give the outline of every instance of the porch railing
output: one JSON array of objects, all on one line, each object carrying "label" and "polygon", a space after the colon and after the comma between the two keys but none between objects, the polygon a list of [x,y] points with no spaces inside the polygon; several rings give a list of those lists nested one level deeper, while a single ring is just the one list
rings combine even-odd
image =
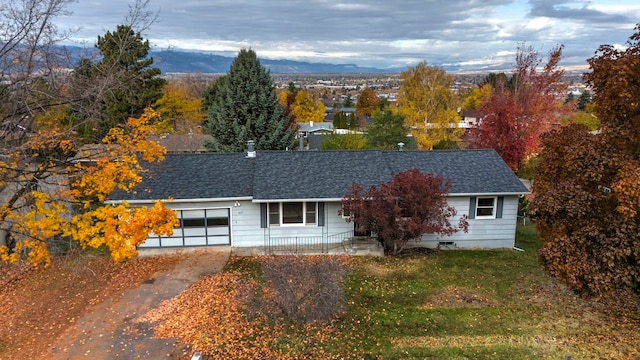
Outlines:
[{"label": "porch railing", "polygon": [[353,237],[353,231],[348,231],[330,235],[318,236],[301,236],[279,237],[274,237],[268,236],[266,240],[267,253],[272,254],[292,254],[315,253],[327,253],[333,249],[343,247],[343,242]]}]

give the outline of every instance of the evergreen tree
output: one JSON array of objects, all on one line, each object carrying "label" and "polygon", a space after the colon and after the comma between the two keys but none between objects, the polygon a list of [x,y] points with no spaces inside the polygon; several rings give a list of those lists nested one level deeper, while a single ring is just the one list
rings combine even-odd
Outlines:
[{"label": "evergreen tree", "polygon": [[125,123],[129,117],[137,117],[141,116],[145,108],[149,107],[162,97],[162,88],[166,81],[158,77],[161,73],[160,69],[152,66],[154,61],[152,57],[148,57],[150,46],[148,40],[144,40],[139,32],[135,32],[129,25],[119,25],[114,32],[107,32],[103,37],[99,37],[96,46],[99,50],[103,58],[97,65],[97,76],[111,72],[116,71],[116,76],[120,79],[113,90],[106,93],[103,100],[106,121],[98,127],[103,132],[118,124]]},{"label": "evergreen tree", "polygon": [[338,111],[334,116],[334,122],[333,120],[334,125],[334,129],[346,129],[347,127],[347,114],[342,111]]},{"label": "evergreen tree", "polygon": [[202,96],[203,99],[201,105],[202,105],[201,110],[205,112],[208,112],[209,107],[213,104],[214,100],[217,96],[218,90],[222,85],[226,79],[226,76],[222,76],[217,79],[208,87],[203,91]]},{"label": "evergreen tree", "polygon": [[254,51],[242,49],[234,60],[224,82],[218,87],[208,111],[208,121],[206,130],[214,139],[204,144],[210,151],[225,152],[238,152],[245,151],[247,140],[253,140],[257,150],[269,150],[284,149],[292,145],[296,129],[290,121],[290,117],[285,115],[283,107],[279,104],[275,90],[275,85],[269,73],[260,63]]},{"label": "evergreen tree", "polygon": [[591,93],[589,90],[584,90],[581,94],[581,95],[578,99],[578,109],[582,111],[585,111],[588,104],[592,102],[592,98]]},{"label": "evergreen tree", "polygon": [[69,93],[74,100],[71,104],[67,118],[69,125],[76,127],[76,131],[83,137],[85,142],[99,142],[108,132],[110,128],[126,123],[129,117],[140,117],[145,108],[152,106],[163,95],[162,88],[167,81],[159,77],[161,70],[152,66],[154,58],[148,57],[149,42],[127,25],[119,25],[115,32],[107,32],[103,37],[99,37],[96,46],[103,57],[97,64],[86,58],[81,59],[76,68],[70,86]]},{"label": "evergreen tree", "polygon": [[353,130],[357,128],[357,118],[355,113],[351,113],[349,116],[349,121],[348,128],[351,130]]},{"label": "evergreen tree", "polygon": [[368,126],[368,131],[366,136],[368,145],[372,148],[390,150],[397,149],[398,145],[397,144],[401,142],[405,144],[408,144],[407,135],[409,128],[404,125],[405,117],[401,114],[395,114],[388,108],[383,111],[377,111],[373,113],[373,118],[374,122]]}]

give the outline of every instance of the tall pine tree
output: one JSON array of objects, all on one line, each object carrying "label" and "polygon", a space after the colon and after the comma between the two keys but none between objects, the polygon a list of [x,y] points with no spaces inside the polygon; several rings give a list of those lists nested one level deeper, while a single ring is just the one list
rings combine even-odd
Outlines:
[{"label": "tall pine tree", "polygon": [[291,125],[290,116],[285,115],[284,108],[279,104],[275,90],[275,85],[268,72],[260,63],[254,51],[242,49],[232,64],[224,82],[217,88],[208,110],[208,121],[206,130],[214,139],[204,144],[209,150],[219,152],[238,152],[245,151],[247,140],[253,140],[257,150],[282,150],[292,145],[296,127]]},{"label": "tall pine tree", "polygon": [[74,99],[70,109],[69,120],[70,124],[80,123],[83,127],[76,129],[86,142],[99,142],[112,127],[125,124],[130,117],[139,118],[146,108],[151,106],[163,96],[162,89],[166,81],[158,76],[161,74],[160,68],[153,67],[154,58],[148,56],[150,48],[149,42],[143,38],[140,32],[136,32],[131,25],[118,25],[115,31],[99,36],[96,45],[102,57],[96,64],[88,59],[81,59],[75,71],[69,91]]}]

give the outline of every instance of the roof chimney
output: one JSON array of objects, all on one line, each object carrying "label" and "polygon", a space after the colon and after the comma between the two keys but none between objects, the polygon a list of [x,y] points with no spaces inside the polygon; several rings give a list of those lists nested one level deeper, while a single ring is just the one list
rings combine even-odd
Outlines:
[{"label": "roof chimney", "polygon": [[246,158],[255,158],[256,156],[255,146],[255,142],[253,140],[249,140],[247,143],[247,147],[248,147]]},{"label": "roof chimney", "polygon": [[405,144],[402,142],[400,142],[397,144],[399,148],[399,151],[403,151],[403,148]]}]

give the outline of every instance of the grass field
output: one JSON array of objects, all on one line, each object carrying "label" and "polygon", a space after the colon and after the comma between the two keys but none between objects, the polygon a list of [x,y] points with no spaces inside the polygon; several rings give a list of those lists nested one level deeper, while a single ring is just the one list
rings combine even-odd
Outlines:
[{"label": "grass field", "polygon": [[[536,249],[540,246],[533,226],[519,226],[516,245],[525,252],[511,250],[478,251],[462,250],[407,255],[399,257],[349,259],[351,271],[346,281],[348,311],[329,328],[332,334],[322,345],[323,351],[336,357],[400,359],[563,359],[566,354],[576,359],[635,359],[640,357],[640,334],[638,330],[637,311],[629,311],[628,315],[608,312],[606,303],[579,298],[544,272],[536,261]],[[302,349],[308,341],[291,336],[283,337],[282,349],[295,349],[293,355],[305,353]],[[257,260],[234,258],[227,269],[258,270],[248,263]]]}]

